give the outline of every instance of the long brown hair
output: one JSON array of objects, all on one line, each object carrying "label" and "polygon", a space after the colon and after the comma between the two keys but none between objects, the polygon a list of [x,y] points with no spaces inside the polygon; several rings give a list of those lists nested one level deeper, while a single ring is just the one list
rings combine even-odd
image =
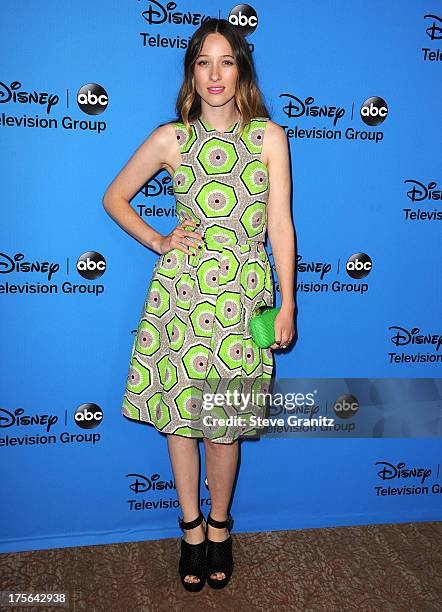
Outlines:
[{"label": "long brown hair", "polygon": [[236,105],[241,117],[238,131],[239,135],[254,116],[269,117],[269,113],[263,101],[263,97],[257,84],[257,79],[253,59],[246,41],[235,26],[225,19],[210,18],[203,23],[194,33],[187,48],[184,59],[184,79],[178,94],[175,108],[177,115],[177,120],[182,122],[191,134],[190,122],[196,120],[201,114],[201,99],[195,88],[193,73],[196,61],[200,53],[206,37],[211,33],[219,33],[225,37],[230,44],[238,69],[238,79],[235,97]]}]

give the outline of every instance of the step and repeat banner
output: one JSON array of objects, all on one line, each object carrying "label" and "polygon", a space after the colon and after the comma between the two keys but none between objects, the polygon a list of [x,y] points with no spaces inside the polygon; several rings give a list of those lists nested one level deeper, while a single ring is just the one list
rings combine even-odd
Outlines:
[{"label": "step and repeat banner", "polygon": [[[121,411],[131,349],[157,254],[133,239],[104,211],[102,198],[109,183],[154,128],[174,117],[174,102],[182,79],[184,51],[195,29],[210,16],[228,18],[248,40],[271,119],[284,128],[290,148],[293,186],[292,205],[297,247],[297,340],[288,350],[275,353],[275,388],[266,431],[258,441],[244,441],[232,507],[236,532],[442,519],[442,386],[441,255],[442,13],[440,2],[350,2],[266,1],[237,5],[191,1],[123,0],[65,3],[6,0],[2,3],[0,99],[0,135],[2,164],[0,274],[1,336],[0,454],[1,460],[1,551],[8,552],[181,536],[177,521],[180,510],[165,437],[151,426],[126,419]],[[137,214],[161,233],[168,234],[177,222],[171,178],[164,170],[150,179],[130,202]],[[201,507],[206,514],[211,506],[204,465],[204,446],[201,442]],[[270,244],[266,241],[274,276],[276,306],[281,300]]]}]

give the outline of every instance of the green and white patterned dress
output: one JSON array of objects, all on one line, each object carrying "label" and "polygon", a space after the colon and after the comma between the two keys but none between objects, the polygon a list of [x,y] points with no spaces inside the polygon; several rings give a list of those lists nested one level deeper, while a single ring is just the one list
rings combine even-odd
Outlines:
[{"label": "green and white patterned dress", "polygon": [[[260,158],[268,118],[256,117],[239,134],[239,121],[224,132],[217,131],[201,119],[191,122],[191,137],[181,122],[173,123],[181,154],[181,164],[172,176],[179,224],[189,218],[201,223],[196,230],[205,237],[205,246],[188,255],[176,247],[159,256],[155,263],[132,349],[122,409],[123,415],[136,421],[150,423],[163,433],[198,438],[206,437],[215,442],[228,443],[240,438],[258,438],[261,427],[249,417],[265,417],[266,402],[261,396],[269,392],[274,363],[273,350],[259,348],[252,339],[249,328],[250,315],[257,305],[274,306],[274,286],[270,261],[264,245],[266,230],[269,172]],[[246,395],[236,404],[232,394],[227,402],[215,402],[213,394],[236,390],[253,394],[254,401],[245,402]]]}]

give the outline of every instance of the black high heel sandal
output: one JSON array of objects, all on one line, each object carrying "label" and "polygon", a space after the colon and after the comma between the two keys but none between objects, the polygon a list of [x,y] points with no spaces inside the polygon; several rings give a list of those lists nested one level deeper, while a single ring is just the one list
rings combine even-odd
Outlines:
[{"label": "black high heel sandal", "polygon": [[[178,568],[182,583],[185,589],[192,592],[200,591],[204,586],[206,578],[206,542],[204,539],[201,543],[195,544],[190,544],[181,537],[181,554]],[[191,521],[185,522],[182,517],[178,517],[179,526],[184,530],[192,529],[198,526],[204,520],[204,516],[200,509],[198,517]],[[188,582],[183,579],[189,575],[196,576],[200,582]]]},{"label": "black high heel sandal", "polygon": [[[214,589],[219,589],[223,588],[228,584],[233,571],[234,565],[232,550],[232,539],[230,532],[233,524],[233,520],[230,513],[225,521],[217,521],[212,518],[209,511],[206,524],[216,528],[227,528],[229,532],[228,538],[220,542],[215,542],[207,538],[208,527],[206,527],[207,553],[206,575],[208,585]],[[221,579],[211,578],[211,574],[222,571],[226,576]]]}]

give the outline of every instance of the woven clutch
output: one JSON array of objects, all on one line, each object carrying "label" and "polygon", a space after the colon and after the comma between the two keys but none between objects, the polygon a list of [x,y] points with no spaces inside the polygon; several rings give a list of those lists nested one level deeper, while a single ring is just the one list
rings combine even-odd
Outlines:
[{"label": "woven clutch", "polygon": [[268,348],[275,342],[274,321],[276,316],[280,310],[280,307],[260,306],[262,307],[255,308],[250,319],[250,332],[255,343],[261,348]]}]

